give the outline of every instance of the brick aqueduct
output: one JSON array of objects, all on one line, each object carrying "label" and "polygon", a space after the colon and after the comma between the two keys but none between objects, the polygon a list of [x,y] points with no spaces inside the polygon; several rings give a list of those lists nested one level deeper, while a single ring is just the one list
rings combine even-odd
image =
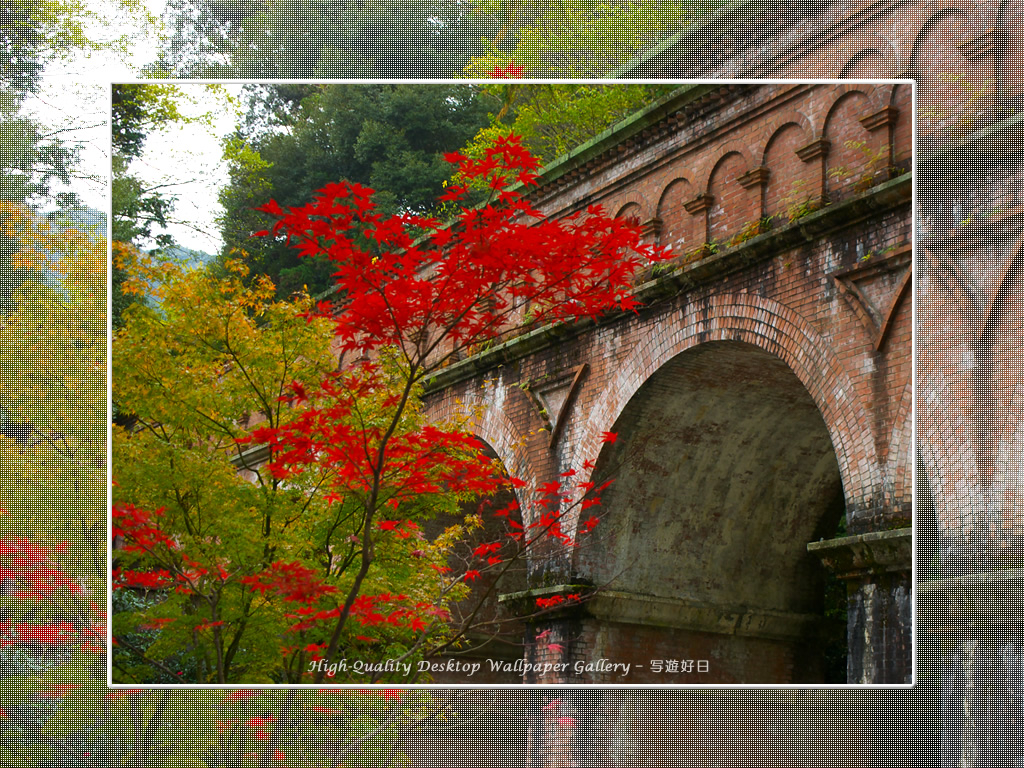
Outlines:
[{"label": "brick aqueduct", "polygon": [[[886,84],[688,85],[545,170],[533,201],[547,216],[564,217],[595,204],[640,222],[644,235],[680,254],[672,265],[638,288],[645,307],[593,323],[536,329],[443,370],[429,386],[428,414],[443,419],[479,406],[479,433],[511,472],[536,487],[573,468],[579,481],[616,478],[601,500],[602,524],[559,560],[539,562],[522,603],[593,586],[593,598],[545,617],[528,628],[525,661],[536,666],[527,683],[909,683],[912,675],[911,520],[912,482],[912,86]],[[825,616],[827,584],[848,592],[847,619]],[[614,445],[600,442],[605,430],[619,433]],[[515,611],[516,595],[505,595],[505,606]],[[488,679],[522,683],[519,675]],[[544,643],[531,642],[544,629]]]},{"label": "brick aqueduct", "polygon": [[[620,473],[625,498],[607,498],[622,524],[592,561],[566,564],[569,573],[615,568],[638,551],[633,534],[644,536],[644,514],[665,515],[672,499],[683,522],[660,540],[674,555],[645,546],[639,572],[619,592],[684,593],[685,563],[705,556],[686,534],[707,535],[714,514],[735,547],[752,524],[755,562],[736,567],[731,603],[721,595],[721,569],[688,592],[702,606],[737,605],[761,588],[786,615],[805,615],[810,592],[782,574],[784,562],[800,562],[804,551],[778,549],[774,526],[759,525],[782,491],[763,485],[765,499],[723,493],[710,511],[700,508],[699,471],[673,473],[679,489],[664,474],[676,464],[702,470],[697,450],[717,441],[732,470],[746,457],[798,468],[798,476],[843,485],[848,533],[898,531],[906,518],[909,460],[916,466],[917,648],[915,686],[830,689],[571,689],[559,692],[557,707],[535,689],[496,698],[492,742],[478,729],[463,732],[472,753],[441,752],[427,730],[408,743],[417,765],[639,766],[912,767],[1020,766],[1024,752],[1024,575],[1024,419],[1022,244],[1024,240],[1024,24],[1024,0],[840,0],[833,2],[734,0],[616,73],[622,78],[912,78],[917,84],[916,315],[916,440],[912,446],[907,424],[908,375],[896,372],[899,345],[906,346],[907,298],[896,301],[901,240],[897,178],[865,199],[889,206],[833,231],[810,227],[841,207],[769,236],[794,253],[791,266],[750,243],[695,267],[650,313],[675,307],[675,319],[647,345],[616,353],[611,325],[556,342],[569,358],[589,367],[572,403],[572,442],[593,453],[593,419],[629,420],[626,441],[643,449],[640,471],[661,477],[653,494],[632,496],[638,484]],[[781,175],[758,179],[768,141],[738,140],[731,161],[725,154],[683,167],[691,219],[660,205],[669,179],[641,194],[642,154],[623,153],[620,181],[638,180],[634,199],[618,196],[607,171],[608,202],[635,203],[660,238],[676,238],[673,226],[722,226],[733,207],[715,208],[730,194],[768,206]],[[851,574],[849,667],[852,679],[906,680],[904,574],[876,569]],[[795,459],[790,432],[766,449],[754,434],[740,436],[742,405],[765,410],[780,428],[786,419],[755,397],[745,402],[735,374],[758,369],[758,392],[783,393],[787,413],[816,410],[825,426],[802,433],[827,465],[827,434],[837,463],[819,474]],[[695,634],[692,605],[657,601],[651,612],[638,616],[643,600],[608,601],[626,635],[654,648],[674,631]],[[497,450],[514,419],[540,422],[509,385],[520,379],[541,385],[547,350],[504,363],[506,403],[491,409],[486,431]],[[894,532],[862,547],[818,547],[817,553],[840,570],[868,561],[898,564],[907,539]],[[568,431],[551,451],[539,444],[505,457],[512,468],[543,475],[567,461]],[[871,261],[829,249],[847,228],[846,241],[876,237],[886,275],[870,273]],[[900,148],[902,108],[890,126],[872,128],[886,113],[867,107],[879,89],[851,114],[877,143],[891,129]],[[792,634],[767,641],[780,670],[809,675],[808,664],[785,665],[799,646]],[[567,620],[560,629],[576,643],[600,642],[603,629],[596,619]],[[701,380],[723,393],[704,413],[679,395]],[[753,649],[754,637],[705,634],[724,658]],[[789,139],[807,158],[826,124],[808,119]],[[678,416],[667,435],[646,419],[656,400]],[[832,520],[824,495],[794,497],[824,524]],[[730,430],[681,430],[682,416],[708,427],[731,404]],[[551,211],[585,191],[569,177],[551,198]],[[706,560],[737,565],[723,535],[710,545]],[[783,291],[802,278],[819,288],[805,305]],[[645,620],[662,609],[685,628],[666,625],[660,638]],[[604,340],[611,365],[592,370],[588,349]],[[755,288],[743,278],[759,258],[772,279]],[[803,547],[820,534],[790,529]],[[825,164],[831,167],[844,144],[832,141]],[[731,314],[712,286],[736,301]],[[651,314],[619,322],[639,328]],[[633,146],[666,139],[640,134]],[[502,758],[507,744],[516,744],[515,758]],[[891,216],[894,234],[877,223]],[[752,184],[721,185],[727,177]]]}]

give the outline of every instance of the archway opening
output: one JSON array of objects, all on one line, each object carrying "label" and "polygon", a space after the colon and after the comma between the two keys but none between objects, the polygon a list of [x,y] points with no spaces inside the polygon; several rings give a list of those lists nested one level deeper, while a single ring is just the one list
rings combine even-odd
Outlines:
[{"label": "archway opening", "polygon": [[[462,684],[466,683],[503,684],[521,682],[521,675],[495,666],[490,662],[514,662],[522,657],[524,650],[524,622],[498,600],[501,594],[521,592],[527,588],[528,557],[515,533],[523,529],[523,519],[514,490],[509,485],[488,496],[478,496],[465,500],[457,513],[438,515],[423,524],[425,538],[436,545],[444,538],[448,552],[448,574],[439,574],[439,580],[463,579],[458,586],[467,593],[449,605],[448,623],[453,637],[451,644],[439,649],[429,660],[435,665],[431,682],[445,684]],[[501,466],[502,474],[509,475],[497,452],[480,437],[483,444],[482,455]],[[469,679],[464,671],[475,664],[480,667]],[[452,672],[444,664],[449,661],[461,662]]]},{"label": "archway opening", "polygon": [[[633,678],[634,682],[751,683],[845,682],[845,620],[828,616],[826,573],[817,558],[807,553],[807,543],[836,536],[845,508],[842,479],[829,432],[811,395],[784,361],[750,343],[709,342],[682,353],[660,368],[632,397],[612,427],[619,439],[603,451],[594,474],[616,477],[602,499],[604,518],[594,550],[579,562],[579,571],[601,588],[592,612],[600,621],[598,644],[610,654],[628,655],[636,670],[647,669],[647,679]],[[692,662],[688,674],[664,672],[668,662]]]}]

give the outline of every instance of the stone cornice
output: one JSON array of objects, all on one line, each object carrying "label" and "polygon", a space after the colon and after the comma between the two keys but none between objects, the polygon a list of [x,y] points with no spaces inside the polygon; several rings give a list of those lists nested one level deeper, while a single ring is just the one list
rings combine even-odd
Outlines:
[{"label": "stone cornice", "polygon": [[831,144],[829,140],[823,138],[819,138],[796,150],[797,156],[805,163],[809,162],[827,155]]},{"label": "stone cornice", "polygon": [[620,163],[622,150],[637,150],[659,141],[682,125],[688,123],[704,109],[735,99],[738,93],[737,89],[755,87],[724,84],[700,84],[684,86],[608,129],[586,143],[546,165],[538,175],[538,188],[527,193],[535,205],[540,198],[548,198],[558,195],[564,188]]},{"label": "stone cornice", "polygon": [[[569,215],[580,210],[578,202],[565,199],[565,192],[581,182],[589,182],[603,173],[623,169],[623,152],[634,155],[658,144],[659,155],[655,163],[627,169],[607,185],[605,192],[619,188],[636,176],[655,171],[681,155],[698,153],[706,146],[717,143],[738,125],[755,120],[815,88],[811,83],[779,83],[769,86],[756,86],[749,84],[718,85],[713,88],[704,84],[685,87],[667,96],[648,109],[607,130],[596,139],[545,167],[538,177],[539,186],[526,192],[530,202],[548,215],[557,217]],[[760,94],[746,102],[742,110],[728,111],[741,97],[759,90]],[[703,121],[710,112],[727,113],[710,129]],[[688,131],[686,139],[672,144],[670,138]],[[749,182],[763,183],[755,168]],[[690,130],[690,126],[699,126],[699,130]]]},{"label": "stone cornice", "polygon": [[269,461],[271,452],[269,445],[255,445],[231,457],[230,461],[238,470],[254,470]]},{"label": "stone cornice", "polygon": [[1011,117],[989,124],[965,134],[945,146],[939,147],[932,146],[918,147],[918,168],[925,174],[948,173],[962,180],[964,174],[965,164],[972,163],[983,156],[989,164],[997,157],[1012,157],[1019,153],[1021,144],[1024,139],[1024,114],[1017,114]]},{"label": "stone cornice", "polygon": [[920,616],[927,617],[928,629],[938,632],[956,630],[966,625],[986,626],[991,625],[1021,624],[1024,620],[1024,567],[998,571],[966,575],[920,583],[917,587],[919,602]]},{"label": "stone cornice", "polygon": [[705,194],[701,194],[688,201],[684,202],[683,207],[689,214],[693,215],[708,210],[714,204],[714,199],[711,195]]},{"label": "stone cornice", "polygon": [[899,110],[891,106],[886,106],[880,110],[864,117],[860,119],[861,124],[869,131],[874,131],[878,129],[892,125],[896,120],[899,114]]},{"label": "stone cornice", "polygon": [[763,186],[767,185],[770,175],[770,170],[764,166],[759,166],[747,172],[738,178],[738,181],[742,187],[748,189],[757,186]]},{"label": "stone cornice", "polygon": [[992,28],[958,46],[961,53],[968,60],[978,60],[989,56],[993,56],[1003,41],[1003,30]]},{"label": "stone cornice", "polygon": [[[566,600],[558,609],[570,615],[586,615],[602,621],[658,627],[668,627],[688,631],[777,640],[791,640],[815,635],[824,626],[821,616],[771,610],[743,605],[729,605],[685,597],[669,597],[604,590],[598,590],[578,601]],[[559,585],[540,589],[501,595],[498,600],[511,608],[522,606],[524,610],[535,610],[536,598],[571,594],[586,589],[575,585]]]},{"label": "stone cornice", "polygon": [[[758,55],[749,59],[735,61],[739,66],[729,69],[736,76],[764,76],[785,68],[786,64],[806,55],[809,51],[850,35],[852,30],[899,6],[895,0],[867,0],[849,3],[847,15],[839,16],[834,5],[791,0],[785,13],[779,11],[778,3],[770,3],[765,0],[737,0],[709,14],[687,28],[645,51],[610,74],[613,78],[664,77],[666,69],[674,62],[686,59],[689,52],[700,51],[699,66],[678,76],[695,77],[716,75],[721,62],[731,59],[736,50],[746,47],[757,51]],[[792,28],[798,16],[803,16],[812,29],[773,51],[766,45],[754,45],[755,41],[784,38],[776,30]],[[739,36],[749,38],[746,46],[733,45],[721,49],[717,60],[707,57],[708,40],[733,39]]]},{"label": "stone cornice", "polygon": [[825,566],[844,579],[872,578],[882,573],[909,573],[912,561],[912,528],[875,532],[809,543],[806,550],[820,558]]}]

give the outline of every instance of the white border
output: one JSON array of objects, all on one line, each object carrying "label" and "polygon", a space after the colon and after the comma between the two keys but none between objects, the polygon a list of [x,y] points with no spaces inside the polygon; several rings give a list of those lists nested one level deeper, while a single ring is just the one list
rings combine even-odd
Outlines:
[{"label": "white border", "polygon": [[[595,78],[577,79],[396,79],[260,79],[227,78],[223,79],[129,79],[110,81],[108,116],[112,127],[112,89],[115,84],[145,84],[186,86],[225,85],[291,85],[295,84],[355,86],[385,84],[408,85],[532,85],[540,84],[625,86],[634,85],[846,85],[857,84],[880,85],[907,85],[911,87],[912,118],[911,283],[911,370],[912,392],[911,434],[912,530],[911,595],[913,614],[911,624],[911,683],[766,684],[588,683],[404,683],[262,684],[139,684],[113,683],[112,677],[113,635],[112,591],[109,582],[113,557],[112,536],[112,311],[112,171],[108,178],[107,193],[108,257],[107,284],[107,520],[107,629],[107,688],[114,690],[177,690],[198,689],[243,690],[284,689],[291,690],[356,689],[360,690],[503,689],[676,689],[689,690],[718,689],[877,690],[914,688],[918,681],[917,526],[917,365],[918,161],[918,92],[916,80],[906,78],[878,79],[813,79],[791,78],[755,79],[748,78],[683,80],[648,78],[626,79]],[[112,135],[108,144],[113,161]]]}]

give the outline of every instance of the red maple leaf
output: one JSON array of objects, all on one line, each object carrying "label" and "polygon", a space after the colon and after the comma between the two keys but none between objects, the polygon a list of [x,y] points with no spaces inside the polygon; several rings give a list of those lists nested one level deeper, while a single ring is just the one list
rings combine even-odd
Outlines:
[{"label": "red maple leaf", "polygon": [[488,73],[489,77],[497,79],[509,78],[510,79],[518,79],[523,77],[525,73],[525,69],[521,66],[511,63],[504,67],[497,66]]}]

